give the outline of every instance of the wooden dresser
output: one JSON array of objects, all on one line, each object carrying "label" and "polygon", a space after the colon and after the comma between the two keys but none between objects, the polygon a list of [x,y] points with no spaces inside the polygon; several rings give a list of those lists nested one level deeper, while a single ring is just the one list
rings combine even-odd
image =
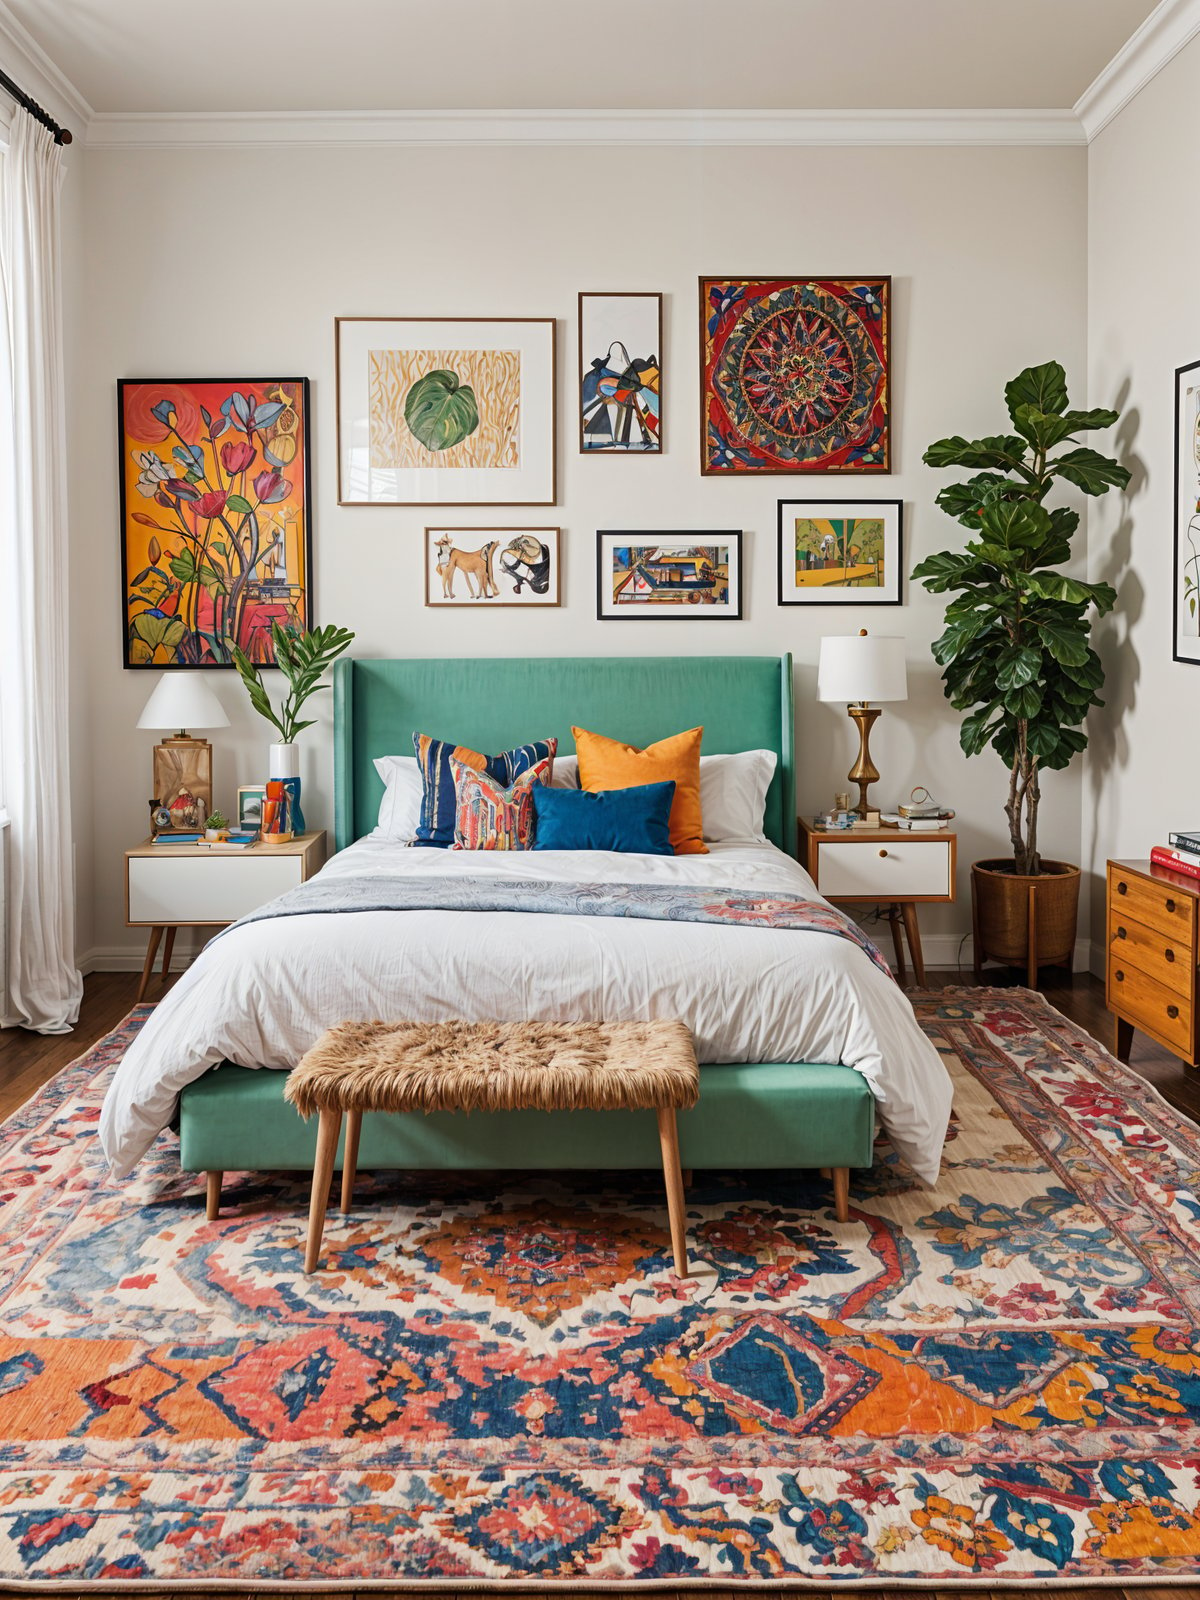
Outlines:
[{"label": "wooden dresser", "polygon": [[1114,1052],[1121,1061],[1128,1061],[1134,1028],[1139,1029],[1191,1065],[1199,1065],[1197,974],[1200,954],[1197,932],[1200,909],[1200,881],[1141,860],[1107,862],[1107,1005],[1116,1018]]}]

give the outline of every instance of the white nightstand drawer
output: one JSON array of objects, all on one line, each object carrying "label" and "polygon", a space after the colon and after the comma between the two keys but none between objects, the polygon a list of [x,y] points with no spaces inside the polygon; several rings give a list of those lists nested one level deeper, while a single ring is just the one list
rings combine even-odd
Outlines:
[{"label": "white nightstand drawer", "polygon": [[883,902],[906,897],[950,898],[951,894],[951,848],[949,840],[914,841],[908,838],[882,843],[871,841],[820,841],[818,887],[824,896],[835,899],[842,897],[863,897]]},{"label": "white nightstand drawer", "polygon": [[128,861],[128,923],[134,924],[194,926],[234,921],[303,881],[304,859],[294,852],[275,856],[258,850],[243,857],[205,853],[187,857],[175,854],[158,859],[132,855]]}]

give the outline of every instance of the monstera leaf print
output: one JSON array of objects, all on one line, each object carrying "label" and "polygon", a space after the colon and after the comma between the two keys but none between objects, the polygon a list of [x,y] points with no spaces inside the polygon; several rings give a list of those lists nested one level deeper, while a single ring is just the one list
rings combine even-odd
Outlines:
[{"label": "monstera leaf print", "polygon": [[434,370],[413,384],[405,400],[405,419],[414,436],[427,448],[433,451],[446,450],[462,442],[478,428],[480,419],[475,394],[469,385],[461,385],[454,371]]}]

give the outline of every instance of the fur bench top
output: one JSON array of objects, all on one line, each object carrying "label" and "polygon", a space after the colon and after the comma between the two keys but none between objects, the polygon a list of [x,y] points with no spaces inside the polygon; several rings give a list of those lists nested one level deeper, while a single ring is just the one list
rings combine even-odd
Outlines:
[{"label": "fur bench top", "polygon": [[683,1022],[674,1019],[643,1022],[582,1023],[562,1022],[347,1022],[329,1030],[292,1070],[285,1086],[285,1097],[304,1118],[322,1110],[409,1112],[533,1109],[542,1110],[688,1108],[698,1100],[699,1077],[693,1039]]}]

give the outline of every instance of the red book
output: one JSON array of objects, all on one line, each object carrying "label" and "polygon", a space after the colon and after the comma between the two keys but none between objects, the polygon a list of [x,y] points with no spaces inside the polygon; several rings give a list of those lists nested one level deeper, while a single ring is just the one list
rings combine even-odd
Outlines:
[{"label": "red book", "polygon": [[1195,879],[1200,880],[1200,859],[1187,859],[1182,854],[1164,846],[1156,846],[1151,849],[1150,858],[1152,863]]}]

